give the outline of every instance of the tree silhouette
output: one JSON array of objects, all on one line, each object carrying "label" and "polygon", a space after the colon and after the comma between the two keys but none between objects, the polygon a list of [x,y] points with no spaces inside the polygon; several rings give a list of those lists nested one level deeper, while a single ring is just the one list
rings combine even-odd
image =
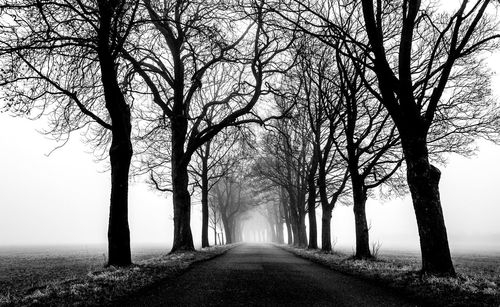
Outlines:
[{"label": "tree silhouette", "polygon": [[[404,155],[409,185],[418,226],[422,256],[422,272],[434,274],[454,275],[439,194],[440,172],[430,161],[440,161],[442,153],[452,152],[467,155],[473,151],[472,144],[477,137],[497,139],[498,106],[489,99],[489,73],[485,68],[481,57],[483,52],[496,49],[498,36],[495,24],[485,13],[487,8],[492,2],[487,0],[461,1],[457,10],[450,14],[440,11],[434,4],[422,5],[421,1],[404,1],[400,2],[368,1],[357,2],[347,1],[292,1],[271,3],[269,9],[280,16],[285,24],[292,25],[337,50],[341,40],[348,48],[341,53],[350,58],[359,70],[370,70],[377,78],[377,90],[369,89],[386,109],[398,130]],[[365,62],[359,54],[368,55]]]},{"label": "tree silhouette", "polygon": [[[162,118],[166,132],[170,158],[171,187],[174,207],[174,240],[172,251],[194,250],[190,225],[191,198],[188,189],[189,180],[188,167],[193,155],[204,144],[225,128],[251,122],[263,122],[255,107],[260,97],[268,93],[268,86],[274,82],[269,78],[283,68],[282,59],[278,56],[285,52],[289,43],[276,31],[266,23],[266,15],[262,8],[263,4],[257,0],[247,4],[237,2],[234,6],[216,1],[166,1],[162,3],[144,1],[148,22],[138,35],[139,45],[150,46],[150,48],[137,48],[128,52],[127,58],[134,66],[136,73],[140,75],[147,87],[142,92],[150,95],[153,101],[160,109],[158,118]],[[224,84],[221,90],[213,95],[209,102],[199,98],[207,96],[201,94],[206,88],[210,89],[210,83],[215,78]],[[207,114],[213,114],[217,116],[207,122]]]},{"label": "tree silhouette", "polygon": [[95,144],[109,149],[111,176],[111,196],[108,235],[108,265],[125,266],[131,264],[130,243],[128,220],[128,180],[130,163],[132,155],[130,106],[127,100],[128,90],[123,84],[127,70],[120,59],[120,53],[127,40],[137,9],[137,1],[108,0],[96,2],[92,1],[46,1],[22,0],[14,2],[5,1],[1,2],[0,55],[3,68],[0,82],[7,109],[13,112],[36,118],[48,113],[51,124],[50,132],[58,138],[76,130],[87,127],[88,138],[94,140]]}]

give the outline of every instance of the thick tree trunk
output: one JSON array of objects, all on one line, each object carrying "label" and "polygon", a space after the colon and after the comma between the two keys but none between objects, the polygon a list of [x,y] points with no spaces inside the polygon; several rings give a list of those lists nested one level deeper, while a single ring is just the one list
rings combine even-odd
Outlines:
[{"label": "thick tree trunk", "polygon": [[208,174],[208,165],[206,157],[202,157],[201,187],[202,219],[202,247],[209,247],[208,233],[209,223],[209,215],[208,196],[209,191],[208,183],[209,185]]},{"label": "thick tree trunk", "polygon": [[359,196],[355,196],[354,204],[353,208],[355,220],[356,240],[356,250],[355,259],[367,259],[372,258],[369,245],[369,231],[367,223],[365,205],[366,207],[366,195],[361,195]]},{"label": "thick tree trunk", "polygon": [[454,276],[455,272],[451,257],[440,199],[439,187],[440,173],[439,169],[430,164],[428,157],[428,149],[425,137],[406,137],[402,134],[402,142],[407,168],[407,180],[411,192],[419,233],[422,258],[422,272],[439,275],[449,275]]},{"label": "thick tree trunk", "polygon": [[180,117],[172,120],[172,134],[171,138],[172,148],[172,158],[171,162],[172,176],[173,201],[174,213],[174,238],[171,253],[179,251],[193,251],[194,247],[190,225],[191,210],[190,195],[188,188],[188,183],[189,177],[187,168],[189,159],[185,159],[184,146],[187,129],[187,119]]},{"label": "thick tree trunk", "polygon": [[[173,186],[174,222],[174,238],[171,253],[179,251],[193,251],[194,247],[190,225],[191,210],[190,203],[190,195],[188,189],[188,176],[187,167],[184,165],[180,165],[171,168],[173,169],[172,175]],[[176,164],[174,161],[172,164]]]},{"label": "thick tree trunk", "polygon": [[332,250],[331,237],[331,226],[332,210],[323,207],[322,210],[322,244],[321,249],[324,251],[330,251]]},{"label": "thick tree trunk", "polygon": [[351,171],[351,176],[353,199],[354,204],[353,209],[355,220],[356,248],[355,259],[367,259],[372,258],[369,245],[369,231],[367,223],[365,206],[366,207],[367,194],[365,189],[358,175],[357,171],[353,174]]},{"label": "thick tree trunk", "polygon": [[128,184],[129,170],[132,153],[132,148],[130,140],[121,142],[116,140],[114,136],[110,150],[111,170],[111,194],[108,233],[108,265],[119,266],[127,266],[131,264],[130,236],[128,220]]},{"label": "thick tree trunk", "polygon": [[131,133],[131,116],[130,109],[125,100],[118,83],[114,59],[108,46],[110,30],[110,20],[112,12],[107,10],[111,7],[102,6],[103,22],[99,35],[99,44],[100,48],[98,53],[101,69],[101,79],[104,91],[104,95],[107,109],[111,119],[112,144],[109,151],[111,168],[111,190],[108,232],[108,265],[119,266],[126,266],[131,265],[130,234],[128,220],[128,181],[130,164],[133,151],[130,137]]}]

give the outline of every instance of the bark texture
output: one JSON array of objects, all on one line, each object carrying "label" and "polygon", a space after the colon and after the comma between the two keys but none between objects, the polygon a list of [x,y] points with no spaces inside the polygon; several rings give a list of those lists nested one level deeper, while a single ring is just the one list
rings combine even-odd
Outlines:
[{"label": "bark texture", "polygon": [[440,199],[439,187],[440,175],[440,170],[429,163],[427,144],[424,137],[415,137],[409,140],[407,138],[403,139],[403,146],[407,168],[407,179],[413,201],[414,210],[416,215],[418,230],[420,238],[420,242],[422,258],[422,271],[428,273],[439,275],[449,275],[454,276],[455,272],[451,257]]},{"label": "bark texture", "polygon": [[171,162],[172,176],[172,181],[174,216],[174,238],[171,253],[179,251],[193,251],[194,247],[190,225],[191,210],[190,201],[190,194],[188,188],[188,166],[186,161],[190,161],[185,157],[184,148],[185,140],[187,132],[187,119],[181,116],[172,119],[172,134],[171,138],[172,148],[172,158]]},{"label": "bark texture", "polygon": [[354,204],[353,208],[355,220],[356,246],[356,250],[355,259],[365,259],[372,258],[372,256],[369,245],[369,229],[367,224],[366,213],[366,202],[367,198],[366,193],[362,188],[362,190],[354,192],[356,194],[353,196],[354,200]]}]

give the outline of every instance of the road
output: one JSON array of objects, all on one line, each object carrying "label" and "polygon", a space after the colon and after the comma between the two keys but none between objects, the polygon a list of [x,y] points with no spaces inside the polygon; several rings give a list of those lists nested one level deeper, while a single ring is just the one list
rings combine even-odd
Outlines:
[{"label": "road", "polygon": [[209,261],[196,264],[186,272],[177,278],[175,284],[165,284],[131,299],[123,305],[134,306],[416,306],[409,301],[385,288],[352,276],[345,275],[298,257],[273,245],[244,244],[232,249],[225,254]]}]

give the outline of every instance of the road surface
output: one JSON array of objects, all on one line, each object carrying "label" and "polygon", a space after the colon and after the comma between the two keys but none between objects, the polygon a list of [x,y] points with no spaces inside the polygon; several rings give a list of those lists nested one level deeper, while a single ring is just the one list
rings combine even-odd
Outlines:
[{"label": "road surface", "polygon": [[119,304],[129,306],[416,306],[411,302],[387,289],[351,276],[345,275],[298,257],[273,245],[244,244],[236,247],[221,256],[209,261],[197,264],[176,279],[174,283],[162,285]]}]

